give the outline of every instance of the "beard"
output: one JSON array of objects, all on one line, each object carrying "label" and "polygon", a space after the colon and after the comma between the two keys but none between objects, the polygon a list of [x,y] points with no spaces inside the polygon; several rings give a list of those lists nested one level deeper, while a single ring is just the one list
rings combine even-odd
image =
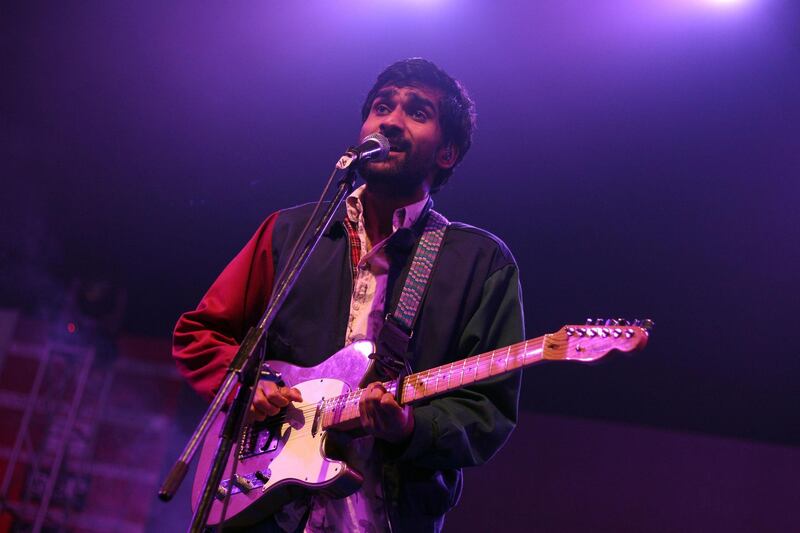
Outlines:
[{"label": "beard", "polygon": [[434,153],[427,157],[413,151],[410,146],[406,146],[403,152],[391,152],[388,160],[374,162],[369,162],[361,166],[358,171],[360,175],[370,187],[382,189],[399,196],[406,196],[415,192],[424,181],[434,166]]}]

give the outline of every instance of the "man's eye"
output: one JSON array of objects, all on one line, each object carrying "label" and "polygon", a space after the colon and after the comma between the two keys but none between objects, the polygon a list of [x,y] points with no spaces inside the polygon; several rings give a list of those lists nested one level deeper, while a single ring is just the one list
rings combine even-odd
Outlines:
[{"label": "man's eye", "polygon": [[390,109],[387,105],[382,103],[377,103],[374,108],[375,112],[379,114],[383,114],[387,113],[391,110]]},{"label": "man's eye", "polygon": [[412,117],[416,120],[421,121],[425,121],[429,118],[426,112],[422,110],[417,110],[413,112]]}]

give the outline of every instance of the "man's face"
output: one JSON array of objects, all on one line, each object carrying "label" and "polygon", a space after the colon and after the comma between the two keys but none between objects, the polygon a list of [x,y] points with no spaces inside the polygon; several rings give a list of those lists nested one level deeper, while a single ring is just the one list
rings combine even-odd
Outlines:
[{"label": "man's face", "polygon": [[441,166],[442,142],[442,134],[439,121],[439,102],[442,94],[437,90],[423,86],[408,86],[400,87],[389,85],[380,90],[372,103],[369,114],[361,128],[360,138],[376,132],[383,134],[389,141],[391,148],[388,160],[370,162],[360,167],[360,175],[369,183],[388,185],[399,192],[411,192],[426,180],[431,180]]}]

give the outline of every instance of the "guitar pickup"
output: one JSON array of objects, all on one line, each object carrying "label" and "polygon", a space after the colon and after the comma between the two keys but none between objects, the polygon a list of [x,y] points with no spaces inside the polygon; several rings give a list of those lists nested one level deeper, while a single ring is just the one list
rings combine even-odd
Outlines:
[{"label": "guitar pickup", "polygon": [[249,427],[245,435],[242,440],[239,456],[240,460],[256,456],[261,454],[276,451],[280,442],[280,435],[279,428],[274,425],[254,425]]},{"label": "guitar pickup", "polygon": [[262,452],[270,452],[276,450],[279,442],[275,431],[269,430],[265,430],[259,437],[259,442],[260,448]]}]

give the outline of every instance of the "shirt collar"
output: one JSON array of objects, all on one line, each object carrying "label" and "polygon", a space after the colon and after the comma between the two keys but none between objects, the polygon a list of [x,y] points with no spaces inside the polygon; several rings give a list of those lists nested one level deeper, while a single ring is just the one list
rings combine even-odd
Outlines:
[{"label": "shirt collar", "polygon": [[[429,200],[429,195],[426,194],[424,198],[419,201],[395,210],[392,217],[393,233],[402,228],[411,228],[417,221],[423,213]],[[346,210],[347,218],[352,222],[358,224],[363,224],[363,206],[361,197],[367,185],[362,185],[346,198]]]}]

